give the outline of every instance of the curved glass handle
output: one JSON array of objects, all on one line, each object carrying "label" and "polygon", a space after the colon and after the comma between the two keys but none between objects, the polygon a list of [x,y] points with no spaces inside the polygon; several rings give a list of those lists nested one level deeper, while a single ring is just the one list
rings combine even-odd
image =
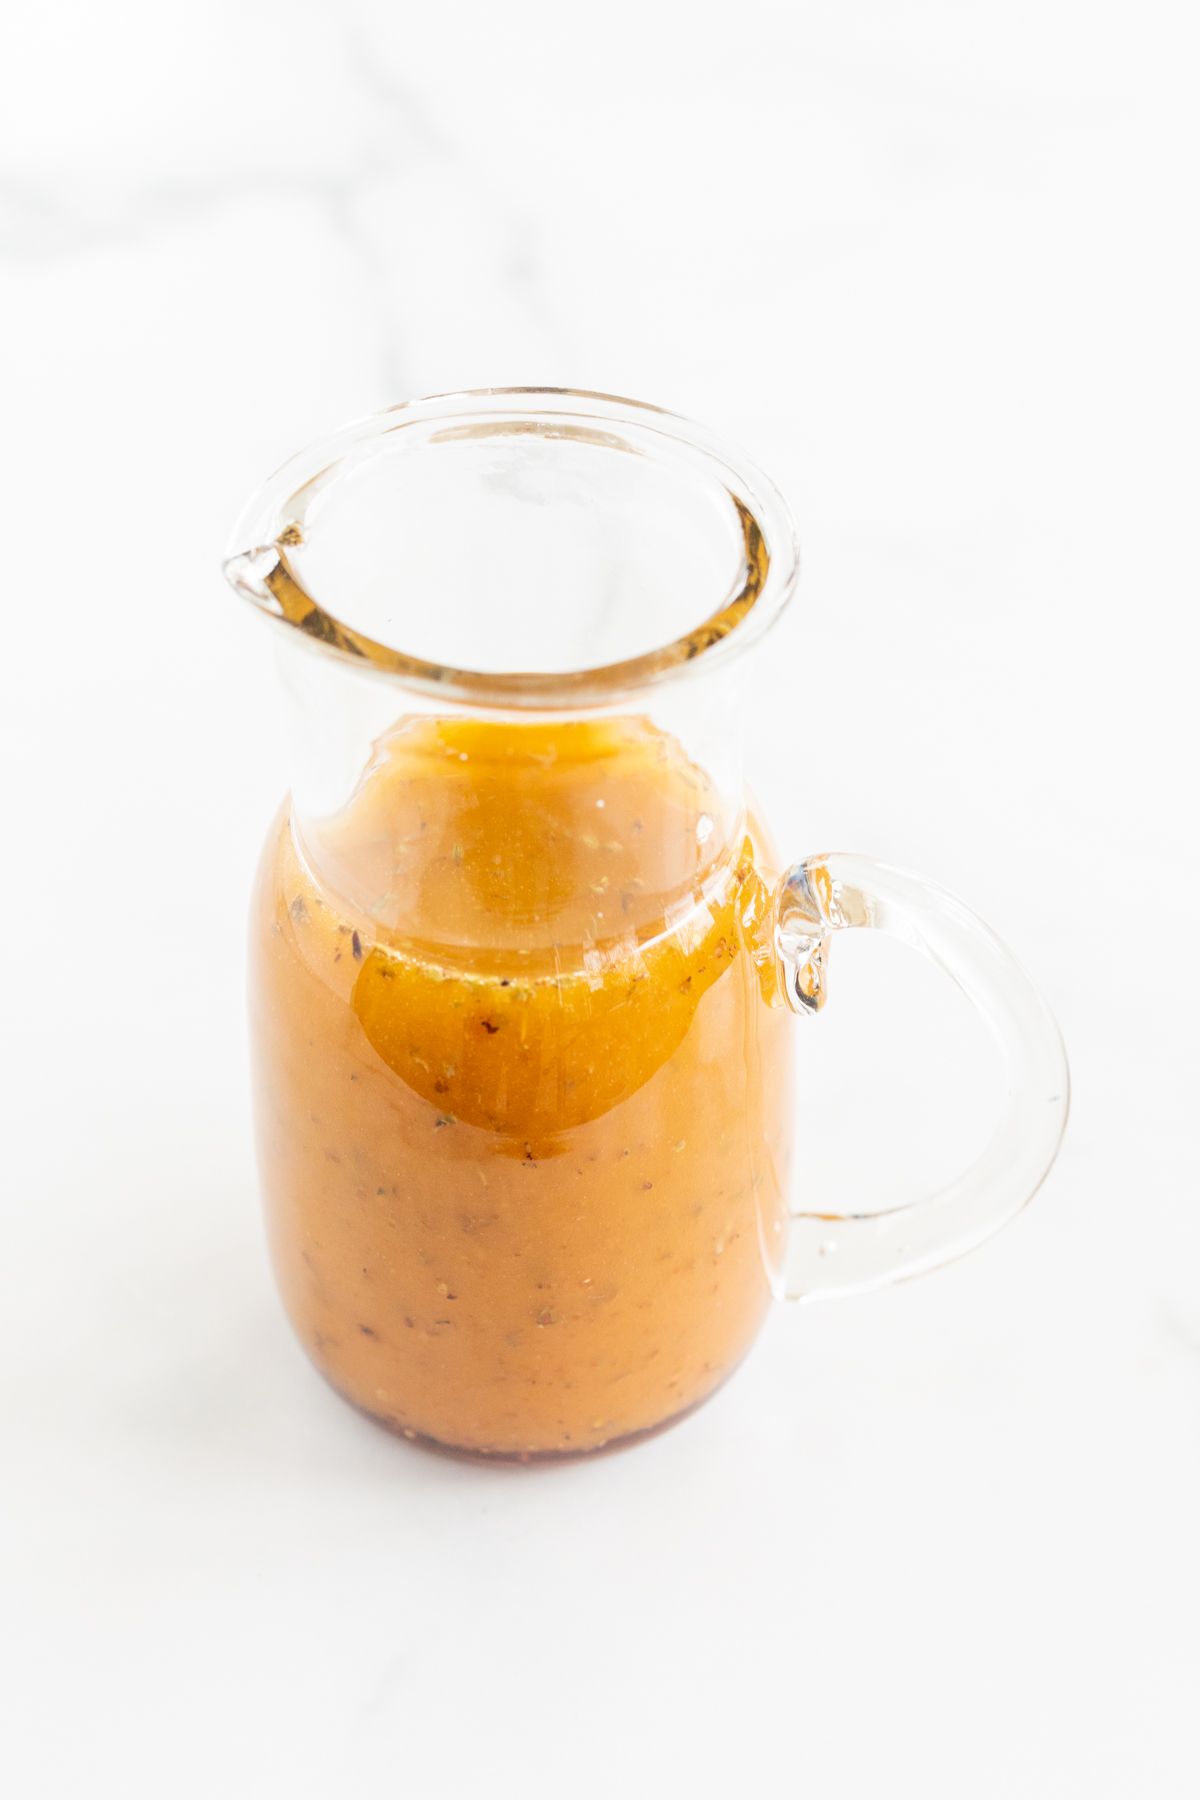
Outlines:
[{"label": "curved glass handle", "polygon": [[910,1205],[874,1214],[792,1213],[785,1287],[789,1298],[807,1299],[871,1288],[932,1269],[974,1248],[1010,1219],[1035,1193],[1057,1154],[1069,1107],[1069,1077],[1064,1048],[1056,1024],[1023,970],[987,925],[960,901],[930,881],[859,855],[838,853],[809,859],[785,873],[776,896],[775,950],[788,1004],[799,1013],[815,1013],[824,1004],[828,945],[833,932],[867,926],[897,937],[942,967],[970,999],[1000,1046],[1007,1073],[1007,1105],[993,1136],[975,1163],[946,1188]]}]

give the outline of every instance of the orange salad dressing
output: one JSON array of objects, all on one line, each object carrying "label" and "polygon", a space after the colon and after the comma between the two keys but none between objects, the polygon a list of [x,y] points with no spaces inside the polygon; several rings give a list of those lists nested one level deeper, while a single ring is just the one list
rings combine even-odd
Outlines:
[{"label": "orange salad dressing", "polygon": [[710,784],[669,739],[639,721],[528,724],[410,720],[385,740],[348,808],[298,847],[286,815],[268,843],[255,899],[252,950],[252,1005],[259,1147],[273,1259],[291,1319],[310,1357],[345,1397],[406,1435],[494,1457],[575,1454],[654,1428],[701,1402],[739,1362],[761,1323],[783,1246],[790,1107],[789,1019],[775,996],[761,834],[745,821],[725,829]]}]

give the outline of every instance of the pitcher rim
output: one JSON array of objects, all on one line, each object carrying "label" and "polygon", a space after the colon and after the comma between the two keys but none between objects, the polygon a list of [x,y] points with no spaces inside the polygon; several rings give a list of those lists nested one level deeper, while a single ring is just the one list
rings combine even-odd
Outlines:
[{"label": "pitcher rim", "polygon": [[[741,449],[684,416],[647,402],[584,389],[544,386],[513,386],[462,390],[410,399],[356,419],[301,449],[276,470],[244,506],[222,566],[229,584],[273,624],[316,652],[332,656],[360,673],[406,689],[483,709],[552,711],[604,706],[650,687],[726,664],[759,641],[777,621],[793,595],[799,571],[799,553],[792,517],[779,489]],[[545,429],[544,435],[570,436],[640,453],[611,434],[613,425],[649,432],[707,463],[733,505],[742,534],[743,562],[737,578],[716,609],[676,639],[629,657],[570,671],[486,671],[441,664],[386,645],[339,619],[314,597],[297,574],[288,552],[304,543],[304,506],[354,451],[427,420],[463,435],[497,436]]]}]

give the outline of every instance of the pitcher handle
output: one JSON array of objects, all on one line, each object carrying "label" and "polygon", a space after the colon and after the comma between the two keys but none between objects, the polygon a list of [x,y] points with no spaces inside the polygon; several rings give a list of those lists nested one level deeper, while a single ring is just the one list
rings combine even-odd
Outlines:
[{"label": "pitcher handle", "polygon": [[776,895],[774,935],[778,972],[789,1004],[797,1013],[817,1013],[825,1002],[827,952],[832,934],[845,929],[874,928],[898,938],[943,968],[971,1001],[999,1045],[1006,1070],[1007,1105],[994,1134],[976,1161],[947,1187],[911,1204],[872,1214],[795,1211],[790,1222],[785,1287],[788,1298],[809,1299],[864,1290],[923,1273],[973,1249],[1014,1216],[1035,1193],[1056,1157],[1069,1110],[1069,1073],[1058,1027],[1025,972],[988,926],[961,901],[931,881],[857,854],[837,853],[810,858],[786,871]]}]

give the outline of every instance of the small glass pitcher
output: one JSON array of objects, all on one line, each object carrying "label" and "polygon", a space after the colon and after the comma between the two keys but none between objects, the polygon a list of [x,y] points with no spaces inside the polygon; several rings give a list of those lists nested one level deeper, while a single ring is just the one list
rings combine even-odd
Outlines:
[{"label": "small glass pitcher", "polygon": [[[268,837],[252,909],[251,1007],[258,1149],[273,1261],[288,1313],[307,1353],[342,1396],[406,1438],[492,1458],[567,1457],[637,1438],[687,1414],[723,1382],[750,1347],[772,1298],[862,1288],[927,1270],[981,1242],[1032,1196],[1056,1154],[1067,1112],[1068,1074],[1057,1029],[1026,977],[984,923],[934,884],[852,854],[781,861],[742,784],[745,655],[782,613],[798,573],[793,529],[778,491],[737,451],[671,414],[626,400],[554,389],[506,389],[422,399],[356,424],[297,456],[254,499],[237,528],[228,578],[275,625],[291,740],[291,794]],[[880,1215],[833,1216],[792,1181],[794,1019],[822,1008],[829,939],[854,927],[890,931],[940,964],[969,996],[1002,1047],[1008,1106],[981,1158],[944,1192]]]}]

